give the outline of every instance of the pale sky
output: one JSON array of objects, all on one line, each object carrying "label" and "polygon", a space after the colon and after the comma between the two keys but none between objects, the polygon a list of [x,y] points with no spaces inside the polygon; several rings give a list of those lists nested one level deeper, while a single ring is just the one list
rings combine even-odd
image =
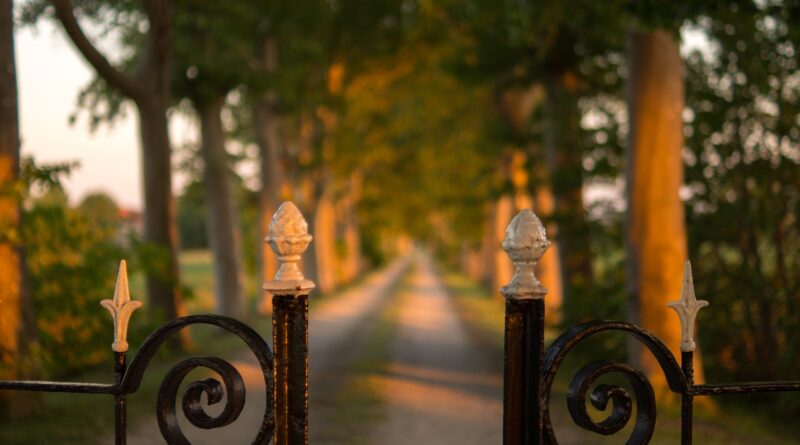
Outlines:
[{"label": "pale sky", "polygon": [[131,109],[128,116],[111,127],[103,125],[92,135],[85,120],[80,120],[73,125],[69,125],[69,116],[75,108],[77,93],[93,76],[90,68],[66,39],[60,28],[43,22],[35,30],[29,27],[18,29],[15,36],[23,156],[32,155],[39,162],[79,161],[81,165],[64,182],[71,201],[75,202],[88,192],[102,189],[107,192],[122,206],[140,209],[142,204],[141,169],[135,115]]}]

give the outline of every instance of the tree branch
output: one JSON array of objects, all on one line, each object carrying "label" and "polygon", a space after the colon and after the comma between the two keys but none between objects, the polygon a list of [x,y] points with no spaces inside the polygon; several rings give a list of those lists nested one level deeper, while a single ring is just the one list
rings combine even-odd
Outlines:
[{"label": "tree branch", "polygon": [[108,60],[90,41],[81,27],[74,14],[74,6],[72,0],[50,0],[55,8],[56,16],[73,43],[83,56],[94,68],[102,79],[106,81],[109,85],[119,90],[126,96],[136,101],[145,96],[144,88],[131,77],[114,67]]}]

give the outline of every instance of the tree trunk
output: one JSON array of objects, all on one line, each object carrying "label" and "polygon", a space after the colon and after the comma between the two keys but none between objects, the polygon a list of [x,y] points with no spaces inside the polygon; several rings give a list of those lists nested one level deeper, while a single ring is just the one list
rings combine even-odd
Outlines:
[{"label": "tree trunk", "polygon": [[[260,195],[260,209],[259,242],[261,246],[259,256],[261,276],[261,282],[273,279],[274,275],[277,270],[277,258],[265,240],[269,232],[269,225],[273,214],[283,197],[283,190],[285,186],[285,176],[282,170],[283,165],[281,161],[284,145],[281,130],[282,118],[279,111],[279,99],[275,91],[266,91],[254,104],[252,112],[256,143],[259,149],[261,186]],[[264,41],[260,57],[264,70],[270,74],[278,69],[278,41],[274,38],[269,38]]]},{"label": "tree trunk", "polygon": [[341,222],[345,250],[342,265],[343,274],[342,281],[347,284],[358,277],[362,270],[361,245],[361,238],[358,220],[357,207],[360,196],[361,180],[360,175],[354,174],[348,180],[349,186],[345,196],[341,200],[340,204],[338,207],[340,215],[336,218]]},{"label": "tree trunk", "polygon": [[269,226],[273,214],[282,199],[282,191],[284,184],[279,153],[282,149],[280,134],[280,117],[276,109],[276,101],[271,97],[267,97],[257,103],[253,110],[253,119],[256,130],[256,140],[260,157],[260,167],[261,187],[259,195],[260,210],[259,241],[261,243],[260,266],[262,282],[273,279],[277,269],[277,258],[266,241],[269,231]]},{"label": "tree trunk", "polygon": [[493,296],[495,291],[490,288],[493,286],[493,274],[497,257],[495,253],[496,249],[495,216],[497,208],[496,200],[490,201],[485,204],[486,209],[483,227],[483,234],[480,246],[481,270],[481,284],[490,289]]},{"label": "tree trunk", "polygon": [[[3,193],[0,198],[0,223],[2,223],[3,237],[0,244],[0,367],[0,378],[15,378],[16,372],[19,334],[21,326],[21,267],[19,255],[13,242],[13,234],[18,230],[19,210],[19,202],[8,193]],[[13,12],[11,0],[0,0],[0,187],[9,191],[19,172],[19,134],[16,79],[13,36]]]},{"label": "tree trunk", "polygon": [[[51,0],[55,14],[71,41],[97,73],[109,86],[136,103],[138,114],[143,164],[145,213],[144,236],[146,242],[159,249],[158,256],[147,259],[147,287],[150,311],[166,319],[172,319],[183,314],[177,254],[177,232],[174,203],[171,187],[171,149],[168,130],[167,110],[169,106],[172,35],[170,2],[165,0],[142,0],[142,7],[148,21],[148,28],[134,76],[130,76],[113,65],[92,43],[81,27],[75,15],[75,6],[71,0]],[[180,333],[185,347],[188,341],[188,332],[185,328]],[[172,345],[181,346],[178,342]]]},{"label": "tree trunk", "polygon": [[315,255],[317,278],[317,287],[322,294],[326,294],[332,292],[337,286],[335,270],[336,262],[336,256],[335,245],[336,241],[335,218],[334,206],[331,200],[329,192],[323,190],[322,194],[316,202],[316,210],[314,213],[313,237],[316,244]]},{"label": "tree trunk", "polygon": [[[547,312],[546,322],[550,325],[557,325],[561,320],[562,312],[563,292],[561,268],[561,262],[559,256],[558,242],[553,240],[553,245],[546,251],[537,265],[537,275],[542,283],[548,290],[545,301],[545,305]],[[544,219],[550,219],[554,210],[554,199],[548,186],[541,186],[535,193],[535,211],[538,216]],[[549,237],[554,240],[557,238],[555,231],[555,225],[548,223],[545,227]]]},{"label": "tree trunk", "polygon": [[506,252],[502,249],[502,244],[505,238],[507,227],[514,215],[514,204],[512,196],[508,195],[504,195],[497,199],[491,221],[492,223],[490,228],[491,238],[491,254],[493,258],[490,264],[492,268],[490,272],[490,290],[493,295],[500,297],[499,289],[509,283],[513,275],[514,267]]},{"label": "tree trunk", "polygon": [[580,138],[580,111],[578,105],[577,77],[574,71],[562,71],[551,76],[546,83],[545,146],[554,203],[553,217],[557,227],[557,241],[561,265],[563,292],[566,302],[572,295],[581,293],[591,281],[592,273],[589,230],[582,195],[582,144]]},{"label": "tree trunk", "polygon": [[580,296],[592,281],[592,269],[589,228],[583,201],[583,183],[581,114],[578,101],[580,96],[579,59],[576,53],[576,37],[573,31],[562,28],[556,41],[556,47],[550,51],[545,73],[544,132],[543,142],[548,173],[547,177],[550,183],[554,202],[553,220],[557,227],[555,240],[558,244],[561,267],[564,304],[568,306],[571,299]]},{"label": "tree trunk", "polygon": [[[630,78],[628,96],[631,129],[627,157],[627,211],[628,293],[633,321],[655,334],[679,357],[680,333],[679,321],[673,312],[666,309],[666,303],[679,297],[682,284],[683,264],[687,257],[687,243],[683,203],[678,195],[683,177],[681,153],[683,146],[682,112],[684,105],[683,67],[678,45],[671,33],[661,30],[648,33],[630,33],[629,39]],[[655,384],[665,388],[663,373],[654,358],[648,353],[643,354],[639,343],[632,350],[632,359],[639,362]],[[698,362],[695,368],[697,373],[702,372]]]},{"label": "tree trunk", "polygon": [[143,154],[144,198],[145,205],[144,218],[144,238],[146,242],[159,248],[158,256],[149,268],[146,281],[151,312],[166,320],[170,320],[185,314],[181,299],[177,251],[178,247],[177,229],[175,223],[175,204],[172,190],[170,144],[168,132],[167,109],[166,101],[157,98],[138,103],[140,136]]},{"label": "tree trunk", "polygon": [[[19,197],[13,192],[14,182],[19,179],[20,144],[19,131],[18,100],[14,48],[13,23],[13,6],[11,0],[0,0],[0,189],[5,193],[0,193],[0,225],[3,233],[0,239],[0,379],[14,379],[19,377],[19,370],[36,365],[36,360],[25,355],[29,344],[35,340],[35,323],[30,293],[25,274],[24,253],[14,235],[20,227],[21,217]],[[10,393],[0,394],[0,413],[6,415],[19,415],[33,405]]]},{"label": "tree trunk", "polygon": [[224,104],[224,97],[205,101],[195,101],[194,105],[200,117],[201,125],[201,150],[204,163],[204,182],[206,194],[207,224],[207,233],[214,259],[214,279],[216,306],[219,313],[236,318],[243,317],[244,299],[242,286],[241,247],[240,235],[236,219],[236,209],[235,198],[231,185],[231,173],[228,167],[228,155],[225,145],[225,135],[221,118],[221,114]]}]

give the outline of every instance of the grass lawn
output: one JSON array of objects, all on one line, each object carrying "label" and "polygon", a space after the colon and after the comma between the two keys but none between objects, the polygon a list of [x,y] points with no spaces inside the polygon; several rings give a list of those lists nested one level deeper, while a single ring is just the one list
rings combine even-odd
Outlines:
[{"label": "grass lawn", "polygon": [[[710,412],[696,405],[693,431],[695,443],[707,445],[784,445],[797,444],[800,433],[797,425],[780,424],[769,420],[770,413],[760,408],[757,412],[740,404],[731,404],[733,396],[715,398],[716,407]],[[504,303],[502,299],[492,296],[484,289],[474,283],[464,275],[440,268],[450,294],[461,310],[468,324],[483,331],[486,337],[498,348],[503,348],[504,318]],[[658,407],[658,418],[653,444],[680,444],[680,412],[678,406],[660,403]],[[553,389],[551,409],[557,434],[565,428],[581,430],[570,421],[564,402],[568,383],[567,378],[573,374],[564,366],[558,376]],[[584,439],[579,439],[582,443],[619,444],[629,436],[630,426],[611,438],[587,433]],[[596,410],[593,414],[595,421],[601,421],[606,417]],[[554,330],[548,330],[546,337],[549,342],[558,333]],[[590,362],[581,361],[579,367]]]},{"label": "grass lawn", "polygon": [[[190,313],[212,312],[215,308],[212,257],[211,250],[191,250],[180,252],[180,269],[182,284],[192,291],[187,302],[187,308]],[[243,282],[245,295],[250,303],[247,307],[254,308],[254,300],[261,295],[260,287],[257,277],[245,273]]]}]

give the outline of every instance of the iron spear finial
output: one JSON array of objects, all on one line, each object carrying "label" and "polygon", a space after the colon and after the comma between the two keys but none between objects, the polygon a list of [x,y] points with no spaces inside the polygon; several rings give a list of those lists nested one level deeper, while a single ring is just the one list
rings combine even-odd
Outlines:
[{"label": "iron spear finial", "polygon": [[502,244],[503,248],[514,263],[516,269],[511,281],[508,285],[501,287],[500,292],[508,299],[542,299],[549,292],[539,281],[536,277],[534,271],[535,266],[550,245],[547,239],[545,229],[539,218],[529,208],[518,213],[512,220],[507,228],[505,239]]},{"label": "iron spear finial", "polygon": [[110,313],[114,323],[114,341],[111,348],[116,352],[126,352],[129,347],[127,340],[127,334],[130,318],[134,310],[143,306],[142,301],[131,300],[128,282],[126,260],[121,260],[119,268],[118,276],[113,300],[104,299],[100,302],[101,306],[107,309]]},{"label": "iron spear finial", "polygon": [[683,284],[680,299],[679,301],[668,302],[667,306],[675,311],[680,319],[681,327],[681,342],[680,349],[684,352],[693,352],[696,348],[696,344],[694,340],[694,331],[695,321],[698,314],[699,310],[709,305],[709,302],[704,300],[697,300],[694,289],[692,271],[690,262],[686,260],[684,269]]}]

